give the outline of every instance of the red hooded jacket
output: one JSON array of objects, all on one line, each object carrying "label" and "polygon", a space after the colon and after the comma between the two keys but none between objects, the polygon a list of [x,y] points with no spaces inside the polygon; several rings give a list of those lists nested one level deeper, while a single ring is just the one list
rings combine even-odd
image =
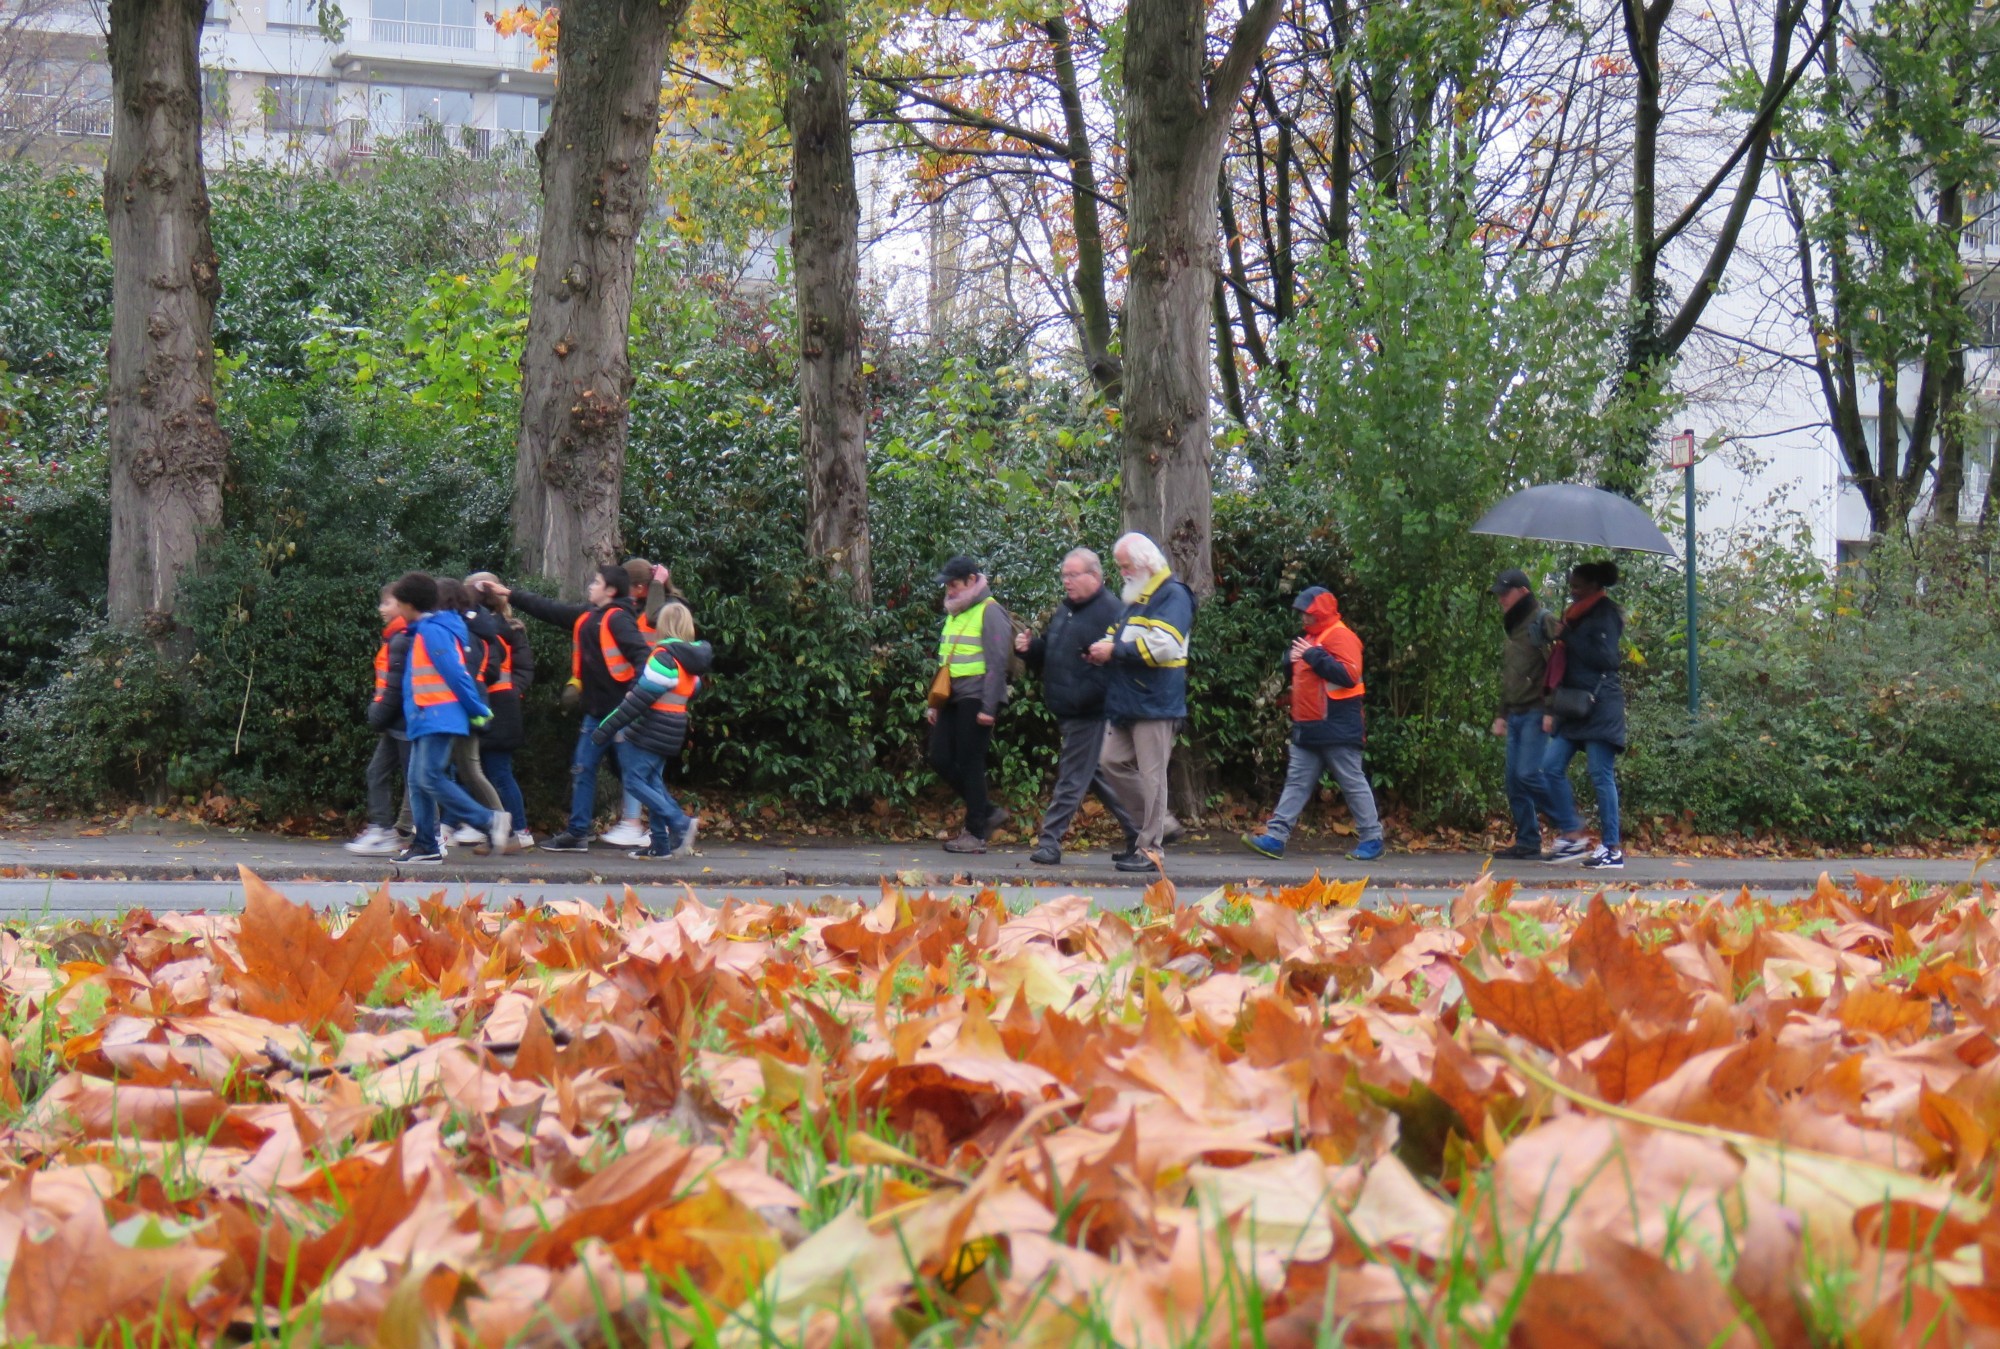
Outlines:
[{"label": "red hooded jacket", "polygon": [[1317,596],[1306,611],[1306,636],[1314,643],[1300,659],[1291,661],[1291,712],[1296,742],[1311,745],[1360,745],[1363,740],[1364,728],[1360,700],[1365,693],[1362,643],[1341,618],[1336,597],[1329,592]]}]

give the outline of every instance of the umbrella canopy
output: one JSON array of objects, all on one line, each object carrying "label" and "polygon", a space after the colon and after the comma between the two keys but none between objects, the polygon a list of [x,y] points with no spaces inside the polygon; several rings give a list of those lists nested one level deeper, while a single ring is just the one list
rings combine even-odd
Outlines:
[{"label": "umbrella canopy", "polygon": [[1552,484],[1528,488],[1501,501],[1482,516],[1471,528],[1471,533],[1586,545],[1675,556],[1677,551],[1644,509],[1625,497],[1580,484]]}]

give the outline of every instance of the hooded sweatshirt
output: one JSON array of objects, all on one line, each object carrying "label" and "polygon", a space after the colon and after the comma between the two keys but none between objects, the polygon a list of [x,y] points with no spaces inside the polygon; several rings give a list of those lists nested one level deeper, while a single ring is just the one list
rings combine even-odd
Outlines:
[{"label": "hooded sweatshirt", "polygon": [[[465,665],[464,654],[472,643],[462,618],[456,613],[442,611],[421,615],[410,627],[411,644],[403,678],[404,717],[410,740],[436,734],[469,735],[471,720],[491,715],[479,684]],[[416,682],[425,659],[441,678],[452,699],[421,708],[416,702]]]},{"label": "hooded sweatshirt", "polygon": [[[1306,612],[1305,636],[1313,643],[1297,661],[1286,656],[1291,682],[1292,741],[1304,747],[1359,747],[1366,741],[1362,696],[1363,653],[1360,639],[1341,619],[1335,595],[1325,592],[1314,599]],[[1352,690],[1350,696],[1334,696]]]}]

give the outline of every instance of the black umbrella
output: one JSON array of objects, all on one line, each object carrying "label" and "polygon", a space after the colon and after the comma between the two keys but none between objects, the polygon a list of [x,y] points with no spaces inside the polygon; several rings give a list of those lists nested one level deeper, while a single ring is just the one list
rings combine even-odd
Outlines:
[{"label": "black umbrella", "polygon": [[1470,528],[1472,533],[1631,550],[1674,556],[1677,550],[1643,509],[1627,498],[1585,485],[1564,483],[1531,487],[1512,495],[1490,509]]}]

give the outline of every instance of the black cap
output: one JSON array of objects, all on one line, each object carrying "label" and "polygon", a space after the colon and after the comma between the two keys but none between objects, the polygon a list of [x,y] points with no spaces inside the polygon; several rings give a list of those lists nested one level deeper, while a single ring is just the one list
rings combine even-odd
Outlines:
[{"label": "black cap", "polygon": [[1327,588],[1319,586],[1311,586],[1299,593],[1292,607],[1298,611],[1306,611],[1318,597],[1329,593]]},{"label": "black cap", "polygon": [[1519,588],[1533,590],[1530,579],[1525,572],[1517,568],[1510,568],[1500,572],[1490,589],[1492,593],[1498,595],[1512,589]]},{"label": "black cap", "polygon": [[958,555],[948,559],[936,577],[936,582],[941,585],[953,581],[964,580],[981,573],[982,569],[974,559],[965,555]]}]

